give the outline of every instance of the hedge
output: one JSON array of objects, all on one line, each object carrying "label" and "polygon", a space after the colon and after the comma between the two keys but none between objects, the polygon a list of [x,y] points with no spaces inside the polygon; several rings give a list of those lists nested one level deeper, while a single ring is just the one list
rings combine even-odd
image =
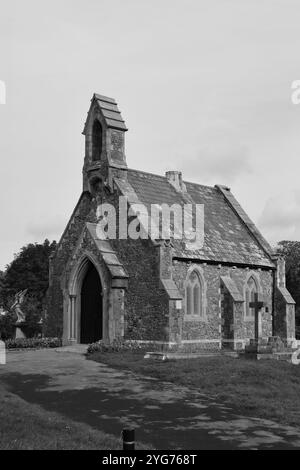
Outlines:
[{"label": "hedge", "polygon": [[19,338],[15,339],[10,339],[5,341],[6,349],[23,349],[32,348],[36,349],[47,348],[56,348],[62,346],[62,340],[59,338]]},{"label": "hedge", "polygon": [[148,344],[146,345],[133,340],[129,340],[119,339],[120,340],[115,340],[110,344],[105,344],[101,341],[96,342],[89,345],[87,350],[87,354],[91,354],[99,352],[106,353],[112,352],[129,351],[142,351],[149,350],[150,345]]}]

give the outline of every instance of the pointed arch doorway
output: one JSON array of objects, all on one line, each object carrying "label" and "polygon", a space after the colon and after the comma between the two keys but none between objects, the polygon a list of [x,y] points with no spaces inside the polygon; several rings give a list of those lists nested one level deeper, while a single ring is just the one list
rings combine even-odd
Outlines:
[{"label": "pointed arch doorway", "polygon": [[103,295],[101,281],[98,272],[92,262],[88,261],[84,277],[82,281],[81,289],[80,302],[80,343],[85,344],[91,343],[103,339]]}]

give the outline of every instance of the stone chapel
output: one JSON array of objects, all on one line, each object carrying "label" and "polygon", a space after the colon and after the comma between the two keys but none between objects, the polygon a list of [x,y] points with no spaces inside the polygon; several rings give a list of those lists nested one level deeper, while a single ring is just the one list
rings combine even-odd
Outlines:
[{"label": "stone chapel", "polygon": [[[101,340],[110,344],[116,339],[133,340],[173,350],[191,351],[226,348],[243,349],[254,336],[254,309],[248,305],[256,292],[263,303],[259,324],[260,337],[278,336],[290,343],[295,337],[295,304],[285,285],[285,261],[274,252],[226,186],[218,185],[211,187],[184,181],[180,172],[171,170],[162,176],[128,168],[125,153],[125,135],[127,128],[114,99],[94,93],[83,132],[85,139],[85,156],[83,170],[83,191],[50,261],[50,276],[46,320],[46,334],[62,337],[65,345],[76,343],[86,344]],[[204,204],[204,244],[200,249],[188,250],[184,241],[173,238],[103,239],[97,232],[98,215],[97,208],[103,202],[113,205],[118,213],[120,196],[125,197],[128,210],[132,204],[142,203],[145,207],[178,204]],[[136,216],[128,211],[128,219],[132,220]]]}]

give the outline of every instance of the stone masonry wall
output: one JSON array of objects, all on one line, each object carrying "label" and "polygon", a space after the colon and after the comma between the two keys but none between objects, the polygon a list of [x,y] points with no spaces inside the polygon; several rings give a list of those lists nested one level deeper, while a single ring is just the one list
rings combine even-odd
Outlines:
[{"label": "stone masonry wall", "polygon": [[[119,259],[123,264],[126,271],[129,276],[128,284],[128,288],[125,294],[125,311],[124,336],[126,340],[168,341],[169,307],[169,300],[167,295],[160,284],[159,255],[159,247],[154,245],[152,241],[148,239],[144,240],[141,239],[133,240],[129,238],[125,240],[120,240],[110,241],[113,248],[117,253]],[[119,193],[115,193],[107,198],[107,202],[111,202],[117,209]]]},{"label": "stone masonry wall", "polygon": [[[265,305],[261,311],[261,333],[263,337],[267,337],[272,336],[272,322],[273,300],[273,274],[271,270],[251,270],[235,269],[232,273],[232,277],[241,292],[244,292],[244,287],[247,280],[252,272],[259,282],[261,288],[261,292]],[[254,326],[254,319],[245,319],[245,303],[243,306],[235,310],[235,339],[238,340],[248,340],[255,337]]]},{"label": "stone masonry wall", "polygon": [[[207,340],[222,340],[221,296],[221,292],[220,288],[221,282],[220,276],[231,276],[235,282],[241,293],[243,294],[245,283],[252,272],[259,281],[263,297],[266,301],[267,307],[262,310],[262,332],[263,336],[272,336],[272,310],[273,276],[271,270],[252,270],[245,268],[238,268],[205,264],[204,262],[200,264],[207,285],[206,294],[206,317],[204,320],[190,321],[184,317],[185,311],[185,292],[184,283],[191,264],[183,261],[174,261],[173,270],[173,279],[183,297],[183,311],[181,316],[182,330],[182,341],[199,341],[198,348],[211,347],[212,343],[210,344]],[[240,303],[240,308],[236,308],[234,314],[234,338],[237,340],[248,341],[248,339],[254,337],[254,320],[245,319],[244,303]]]}]

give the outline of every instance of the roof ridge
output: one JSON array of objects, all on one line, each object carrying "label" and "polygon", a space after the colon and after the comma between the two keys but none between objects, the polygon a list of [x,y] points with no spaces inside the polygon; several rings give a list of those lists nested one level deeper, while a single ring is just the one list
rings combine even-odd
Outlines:
[{"label": "roof ridge", "polygon": [[140,173],[142,173],[148,175],[154,176],[160,178],[166,179],[167,178],[163,175],[161,175],[154,173],[148,172],[141,170],[130,168],[126,169],[129,171]]},{"label": "roof ridge", "polygon": [[206,185],[199,183],[192,182],[190,181],[184,180],[182,181],[186,184],[190,184],[203,187],[213,189],[215,189],[214,186]]},{"label": "roof ridge", "polygon": [[[167,179],[165,175],[162,175],[137,169],[131,168],[126,169],[129,171],[140,173],[147,175],[149,175],[164,179]],[[213,186],[206,185],[199,183],[183,180],[184,183],[195,185],[197,186],[209,188],[215,190],[215,187]]]}]

